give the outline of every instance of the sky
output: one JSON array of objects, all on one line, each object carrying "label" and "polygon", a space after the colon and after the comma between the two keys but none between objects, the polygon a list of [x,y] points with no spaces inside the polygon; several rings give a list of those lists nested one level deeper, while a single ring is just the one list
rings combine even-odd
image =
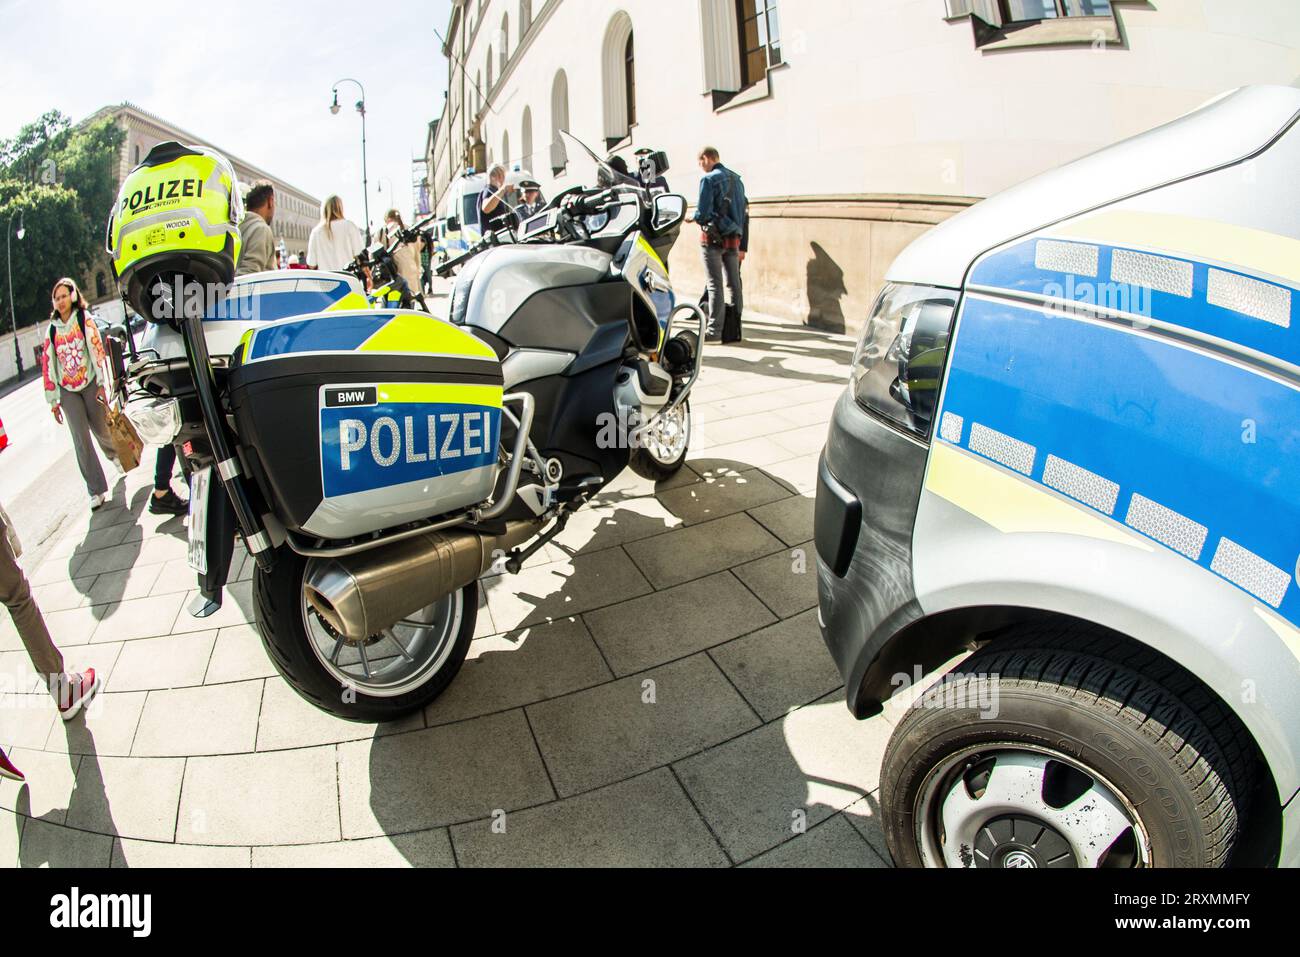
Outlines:
[{"label": "sky", "polygon": [[448,69],[435,31],[445,35],[451,0],[393,0],[380,4],[319,0],[296,5],[228,0],[210,5],[134,0],[106,3],[88,0],[0,0],[0,138],[8,138],[47,110],[59,109],[77,122],[104,106],[128,101],[319,198],[338,192],[349,218],[362,225],[361,126],[354,105],[359,97],[355,84],[339,85],[340,114],[329,113],[334,81],[349,76],[365,85],[367,150],[371,221],[379,222],[386,208],[396,204],[408,222],[412,205],[411,158],[423,154],[428,122],[441,114]]}]

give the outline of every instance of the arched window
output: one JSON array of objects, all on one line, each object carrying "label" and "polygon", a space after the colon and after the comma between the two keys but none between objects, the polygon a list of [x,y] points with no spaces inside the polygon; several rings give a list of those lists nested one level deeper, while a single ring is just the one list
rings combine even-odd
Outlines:
[{"label": "arched window", "polygon": [[500,49],[500,54],[499,71],[504,77],[509,59],[509,19],[508,13],[503,15],[499,41]]},{"label": "arched window", "polygon": [[475,81],[476,106],[475,113],[481,112],[483,105],[483,98],[484,96],[482,84],[482,76],[481,72],[476,72]]},{"label": "arched window", "polygon": [[634,35],[629,33],[626,44],[624,60],[625,68],[626,104],[629,127],[637,123],[636,105],[635,64]]},{"label": "arched window", "polygon": [[609,148],[627,137],[632,124],[636,122],[634,73],[634,50],[632,20],[625,11],[618,11],[611,19],[606,30],[602,51],[604,133]]},{"label": "arched window", "polygon": [[508,131],[503,133],[503,138],[501,158],[501,163],[509,168],[511,162],[510,157],[509,135]]},{"label": "arched window", "polygon": [[525,106],[522,119],[522,152],[521,161],[523,168],[527,171],[531,171],[534,165],[533,154],[533,128],[531,109]]},{"label": "arched window", "polygon": [[551,163],[553,175],[558,176],[564,172],[567,166],[567,147],[560,134],[562,130],[567,131],[569,127],[569,110],[567,77],[565,71],[561,70],[556,74],[553,84],[551,99]]},{"label": "arched window", "polygon": [[486,75],[487,79],[487,86],[485,92],[490,94],[494,83],[494,61],[492,48],[489,46],[487,53]]},{"label": "arched window", "polygon": [[520,4],[519,25],[519,35],[521,43],[531,26],[532,20],[531,0],[521,0]]}]

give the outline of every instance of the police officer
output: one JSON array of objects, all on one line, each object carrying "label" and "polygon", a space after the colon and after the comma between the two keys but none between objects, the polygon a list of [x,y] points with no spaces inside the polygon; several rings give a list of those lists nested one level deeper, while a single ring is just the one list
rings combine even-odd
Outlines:
[{"label": "police officer", "polygon": [[515,215],[518,225],[522,226],[525,221],[541,212],[546,207],[541,195],[539,182],[524,179],[519,185],[523,193],[523,202],[515,210]]},{"label": "police officer", "polygon": [[513,227],[515,223],[510,204],[506,201],[506,196],[510,189],[505,183],[507,174],[506,168],[499,164],[493,166],[489,172],[489,185],[482,190],[478,202],[482,231],[484,235],[494,230]]},{"label": "police officer", "polygon": [[638,162],[638,179],[642,187],[648,191],[661,191],[665,193],[670,191],[667,180],[659,171],[653,161],[649,159],[656,151],[650,148],[642,148],[634,152]]}]

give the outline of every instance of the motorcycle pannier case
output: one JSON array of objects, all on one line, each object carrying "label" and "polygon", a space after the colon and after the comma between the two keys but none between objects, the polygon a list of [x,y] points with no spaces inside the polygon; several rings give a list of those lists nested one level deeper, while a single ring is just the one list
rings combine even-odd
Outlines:
[{"label": "motorcycle pannier case", "polygon": [[277,518],[290,530],[326,540],[346,539],[479,504],[491,495],[497,475],[504,377],[493,349],[464,329],[417,311],[323,312],[261,326],[247,332],[231,360],[230,395],[245,460]]}]

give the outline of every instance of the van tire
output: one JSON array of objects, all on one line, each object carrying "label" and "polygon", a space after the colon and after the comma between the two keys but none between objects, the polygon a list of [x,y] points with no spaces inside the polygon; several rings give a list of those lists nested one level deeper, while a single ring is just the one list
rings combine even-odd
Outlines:
[{"label": "van tire", "polygon": [[[1148,840],[1151,867],[1222,867],[1228,863],[1244,823],[1256,776],[1256,748],[1244,726],[1202,683],[1166,657],[1121,636],[1080,623],[1050,622],[1021,626],[970,656],[942,680],[955,681],[967,696],[954,707],[911,707],[896,728],[885,751],[880,793],[886,839],[893,858],[900,866],[942,865],[934,853],[924,857],[922,827],[934,835],[941,795],[954,793],[942,784],[927,784],[933,772],[964,751],[986,754],[1018,745],[1060,753],[1109,784],[1134,812]],[[995,717],[981,717],[979,708],[964,703],[998,701]],[[929,788],[934,794],[927,809],[919,806]]]}]

